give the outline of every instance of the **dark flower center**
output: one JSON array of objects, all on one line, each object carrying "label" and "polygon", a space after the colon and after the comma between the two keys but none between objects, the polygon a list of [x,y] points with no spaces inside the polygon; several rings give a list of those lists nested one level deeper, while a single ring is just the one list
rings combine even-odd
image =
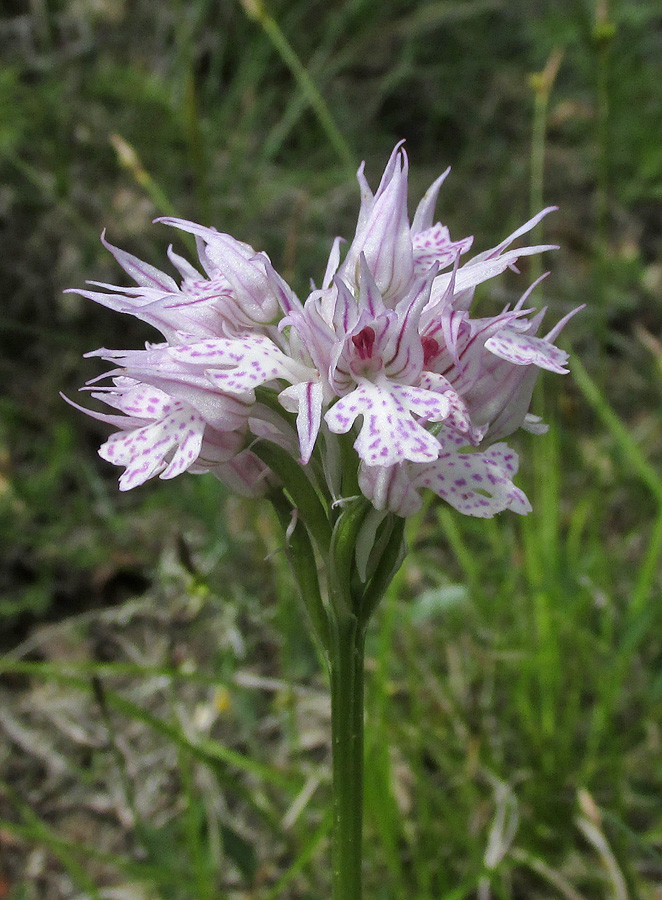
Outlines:
[{"label": "dark flower center", "polygon": [[360,359],[365,360],[372,358],[373,347],[376,335],[374,330],[371,326],[366,326],[357,334],[352,337],[352,341],[358,352]]},{"label": "dark flower center", "polygon": [[423,336],[421,342],[424,354],[424,366],[426,369],[429,364],[437,355],[439,351],[439,345],[435,338]]}]

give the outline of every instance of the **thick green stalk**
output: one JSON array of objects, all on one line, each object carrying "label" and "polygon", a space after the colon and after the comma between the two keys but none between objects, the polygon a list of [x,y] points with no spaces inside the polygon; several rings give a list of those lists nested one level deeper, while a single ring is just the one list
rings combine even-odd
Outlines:
[{"label": "thick green stalk", "polygon": [[332,859],[333,863],[332,900],[362,900],[362,840],[364,733],[363,714],[364,692],[364,652],[365,632],[353,614],[335,621],[330,664],[332,709],[333,835]]},{"label": "thick green stalk", "polygon": [[[344,503],[339,514],[329,508],[329,515],[337,515],[330,535],[331,522],[324,515],[324,506],[309,481],[294,472],[279,447],[260,442],[256,452],[281,475],[290,498],[298,506],[299,519],[291,520],[294,508],[282,491],[271,496],[287,539],[289,560],[313,623],[316,636],[322,645],[330,676],[332,744],[332,900],[362,900],[363,769],[364,763],[364,652],[366,630],[370,616],[402,561],[404,520],[392,517],[375,548],[380,558],[371,564],[368,585],[361,583],[356,564],[356,547],[371,505],[363,497],[356,497]],[[309,534],[317,540],[327,582],[326,603],[320,595],[316,561]]]}]

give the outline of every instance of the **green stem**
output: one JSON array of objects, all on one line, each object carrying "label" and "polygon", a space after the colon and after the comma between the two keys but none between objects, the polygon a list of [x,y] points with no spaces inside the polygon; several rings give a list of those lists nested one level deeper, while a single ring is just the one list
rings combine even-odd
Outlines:
[{"label": "green stem", "polygon": [[[361,582],[356,563],[356,549],[371,505],[363,496],[350,498],[343,504],[329,537],[330,523],[321,500],[308,480],[299,470],[293,470],[279,447],[258,441],[256,452],[280,475],[289,498],[282,492],[274,492],[271,498],[288,539],[288,556],[306,606],[311,614],[316,635],[326,651],[324,657],[330,675],[332,758],[332,900],[361,900],[364,743],[364,651],[366,630],[370,616],[400,565],[404,548],[403,534],[404,520],[391,516],[386,529],[374,549],[380,557],[375,564],[367,586]],[[316,539],[325,570],[326,591],[324,600],[320,594],[315,555],[310,538]],[[294,521],[291,517],[296,508],[299,517]]]},{"label": "green stem", "polygon": [[334,636],[330,664],[332,710],[333,806],[333,867],[332,900],[362,900],[362,840],[364,733],[363,719],[365,630],[359,626],[358,620],[353,614],[335,622]]}]

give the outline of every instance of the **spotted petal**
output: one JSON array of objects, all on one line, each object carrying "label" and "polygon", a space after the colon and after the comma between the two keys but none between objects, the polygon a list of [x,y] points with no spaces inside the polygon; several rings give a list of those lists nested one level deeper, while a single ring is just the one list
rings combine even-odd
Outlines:
[{"label": "spotted petal", "polygon": [[113,464],[127,466],[119,482],[120,490],[128,490],[142,483],[158,473],[162,479],[173,478],[191,466],[198,457],[202,443],[205,423],[201,416],[184,404],[175,402],[169,415],[147,426],[126,432],[114,433],[101,447],[98,454]]},{"label": "spotted petal", "polygon": [[[108,395],[93,392],[92,396],[118,408],[128,416],[151,420],[160,420],[172,413],[174,406],[174,401],[168,394],[148,384],[139,384],[135,386],[130,386],[125,390],[115,391],[111,389]],[[116,379],[120,382],[130,379]]]},{"label": "spotted petal", "polygon": [[446,397],[419,388],[394,384],[381,379],[378,383],[365,380],[352,392],[339,400],[326,414],[325,419],[331,431],[335,433],[346,433],[360,414],[364,418],[359,435],[354,446],[362,460],[369,465],[390,466],[407,459],[416,462],[432,461],[437,458],[440,448],[438,440],[412,417],[412,412],[430,421],[441,421],[449,414],[450,406]]},{"label": "spotted petal", "polygon": [[413,245],[415,269],[415,274],[422,274],[436,263],[440,270],[452,264],[458,255],[465,253],[471,246],[473,242],[473,237],[468,237],[456,242],[451,241],[448,228],[437,222],[435,225],[416,234],[413,239]]},{"label": "spotted petal", "polygon": [[224,392],[236,395],[246,395],[252,400],[254,396],[253,392],[256,387],[279,378],[296,379],[300,368],[306,375],[308,370],[288,357],[266,336],[253,334],[242,338],[210,340],[181,347],[170,348],[170,355],[179,363],[203,369],[208,380]]},{"label": "spotted petal", "polygon": [[566,374],[569,370],[564,366],[568,359],[568,354],[545,339],[522,333],[510,328],[506,327],[500,329],[486,341],[485,348],[498,357],[516,365],[525,366],[533,364],[541,368],[561,374]]},{"label": "spotted petal", "polygon": [[512,477],[516,474],[519,462],[517,454],[504,443],[499,443],[480,453],[468,453],[444,452],[431,464],[420,468],[414,479],[416,486],[429,488],[460,512],[476,517],[490,518],[507,508],[522,515],[531,511],[530,503],[523,492],[513,484]]}]

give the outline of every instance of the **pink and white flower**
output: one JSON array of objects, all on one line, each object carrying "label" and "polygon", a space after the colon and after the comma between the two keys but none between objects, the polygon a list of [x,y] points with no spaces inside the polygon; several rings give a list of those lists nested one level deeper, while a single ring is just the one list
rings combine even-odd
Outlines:
[{"label": "pink and white flower", "polygon": [[[545,428],[528,410],[538,371],[566,372],[567,354],[553,343],[574,310],[542,338],[538,334],[544,313],[527,308],[534,283],[517,304],[487,318],[469,316],[475,287],[515,267],[519,258],[551,249],[550,245],[512,247],[553,208],[545,209],[490,250],[467,259],[474,238],[452,239],[447,227],[433,220],[437,197],[448,170],[427,191],[410,222],[408,211],[408,160],[400,144],[393,151],[376,192],[372,193],[361,166],[357,173],[362,199],[355,235],[343,258],[340,238],[334,241],[322,283],[302,303],[273,267],[268,257],[230,236],[182,219],[159,220],[196,236],[200,269],[168,249],[180,281],[102,240],[137,286],[129,288],[93,283],[99,290],[82,290],[77,293],[156,326],[166,341],[138,350],[99,350],[92,353],[114,364],[111,387],[99,387],[97,378],[85,388],[121,414],[89,413],[119,429],[99,450],[104,459],[125,467],[119,486],[126,490],[152,477],[172,478],[184,471],[212,471],[238,493],[261,493],[276,478],[251,449],[255,441],[270,441],[297,458],[302,472],[329,501],[340,501],[335,442],[351,432],[360,489],[376,509],[408,517],[421,506],[420,491],[430,489],[466,515],[489,517],[507,508],[523,514],[530,509],[526,496],[513,483],[519,456],[501,440],[521,427],[539,433]],[[320,484],[320,472],[326,473],[328,484]]]}]

